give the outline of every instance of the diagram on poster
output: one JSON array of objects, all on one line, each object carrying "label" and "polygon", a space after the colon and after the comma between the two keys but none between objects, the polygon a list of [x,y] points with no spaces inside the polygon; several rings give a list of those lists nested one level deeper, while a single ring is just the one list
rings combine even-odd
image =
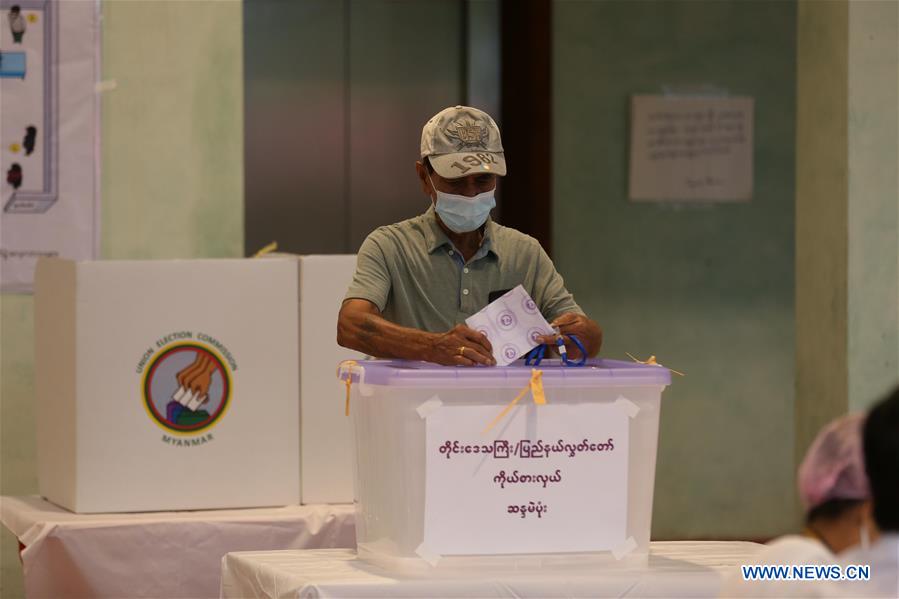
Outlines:
[{"label": "diagram on poster", "polygon": [[2,204],[4,213],[42,213],[50,209],[57,199],[55,175],[57,168],[56,136],[52,133],[57,120],[55,116],[57,87],[52,66],[56,61],[55,5],[47,0],[35,3],[17,3],[3,6],[5,26],[0,38],[0,90],[3,112],[0,133],[2,137],[4,153],[9,157],[4,162],[5,184],[2,189]]},{"label": "diagram on poster", "polygon": [[96,108],[97,6],[90,2],[60,2],[53,0],[0,0],[0,174],[0,218],[3,224],[0,239],[0,266],[3,291],[30,292],[35,262],[40,256],[62,256],[75,259],[94,258],[97,232],[96,211],[97,112]]}]

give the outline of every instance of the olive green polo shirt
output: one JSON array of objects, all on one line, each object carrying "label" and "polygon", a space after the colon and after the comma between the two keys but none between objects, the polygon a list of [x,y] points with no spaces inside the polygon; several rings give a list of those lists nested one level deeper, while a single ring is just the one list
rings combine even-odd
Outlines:
[{"label": "olive green polo shirt", "polygon": [[537,240],[514,229],[502,226],[488,218],[480,248],[467,264],[438,224],[432,205],[426,213],[405,221],[376,229],[364,241],[358,252],[356,271],[346,297],[364,299],[376,305],[384,318],[399,325],[432,332],[447,331],[486,306],[491,292],[508,291],[521,284],[539,307],[548,322],[566,312],[583,313],[566,288],[562,278]]}]

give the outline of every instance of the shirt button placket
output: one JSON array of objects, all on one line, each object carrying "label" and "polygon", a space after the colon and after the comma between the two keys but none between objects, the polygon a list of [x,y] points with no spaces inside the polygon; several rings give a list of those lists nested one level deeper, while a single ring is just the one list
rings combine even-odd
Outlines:
[{"label": "shirt button placket", "polygon": [[[463,277],[465,286],[463,289],[463,294],[466,298],[468,300],[464,302],[466,306],[466,311],[471,312],[475,311],[471,304],[470,295],[470,281],[467,277]],[[463,275],[468,275],[470,272],[470,266],[463,266]]]}]

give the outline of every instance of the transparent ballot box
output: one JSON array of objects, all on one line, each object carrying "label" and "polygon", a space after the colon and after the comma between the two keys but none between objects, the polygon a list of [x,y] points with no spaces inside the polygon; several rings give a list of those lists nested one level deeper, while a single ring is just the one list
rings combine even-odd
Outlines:
[{"label": "transparent ballot box", "polygon": [[535,369],[520,362],[506,367],[445,367],[419,362],[373,360],[343,363],[337,373],[347,386],[347,399],[356,441],[355,485],[358,557],[394,571],[412,574],[553,568],[644,560],[648,556],[661,393],[670,382],[670,371],[660,366],[596,359],[579,368],[545,362]]}]

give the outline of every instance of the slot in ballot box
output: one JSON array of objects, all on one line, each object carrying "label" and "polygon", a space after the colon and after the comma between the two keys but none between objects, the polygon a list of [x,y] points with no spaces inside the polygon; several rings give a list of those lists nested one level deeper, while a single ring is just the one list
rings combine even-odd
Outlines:
[{"label": "slot in ballot box", "polygon": [[[73,511],[85,513],[257,507],[296,504],[301,501],[301,420],[300,388],[328,385],[329,393],[309,393],[310,411],[333,398],[333,374],[301,367],[301,305],[331,301],[334,323],[341,296],[324,298],[315,285],[304,285],[302,256],[278,256],[255,259],[84,261],[49,259],[38,262],[35,283],[36,380],[39,491],[49,500]],[[310,477],[311,493],[349,500],[349,490],[333,492],[334,482]],[[318,424],[324,434],[350,438],[348,425],[336,417]],[[344,487],[351,481],[352,465],[348,454],[343,463],[322,464],[345,476]],[[351,277],[354,256],[339,256],[343,264],[330,275]],[[319,342],[327,351],[338,352],[333,334]],[[320,460],[333,459],[322,451]]]},{"label": "slot in ballot box", "polygon": [[670,381],[670,371],[660,366],[595,359],[583,367],[563,367],[553,360],[533,369],[518,362],[508,367],[479,368],[443,367],[419,362],[375,361],[342,364],[338,376],[350,379],[351,411],[356,441],[357,546],[360,558],[404,574],[440,574],[481,570],[516,570],[644,560],[648,554],[661,394]]}]

